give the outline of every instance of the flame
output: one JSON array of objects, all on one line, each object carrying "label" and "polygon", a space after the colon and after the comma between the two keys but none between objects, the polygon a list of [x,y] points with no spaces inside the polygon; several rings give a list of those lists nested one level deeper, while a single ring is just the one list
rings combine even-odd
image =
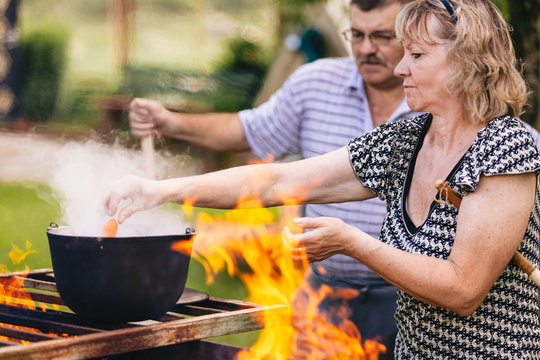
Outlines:
[{"label": "flame", "polygon": [[[300,261],[292,259],[290,251],[282,241],[282,231],[285,226],[295,232],[303,231],[291,220],[300,215],[300,208],[293,198],[284,199],[285,206],[275,209],[264,209],[260,200],[251,198],[240,201],[235,209],[221,214],[212,216],[205,212],[199,213],[195,221],[197,232],[191,256],[205,267],[207,284],[212,284],[218,272],[226,270],[229,276],[237,276],[242,280],[248,291],[248,301],[264,305],[274,305],[279,304],[290,305],[298,287],[304,278],[308,265],[307,259]],[[374,340],[366,340],[363,347],[361,336],[353,322],[345,320],[338,326],[333,326],[319,313],[317,305],[327,296],[354,297],[357,293],[350,289],[339,291],[324,286],[317,290],[306,288],[307,297],[301,301],[308,313],[307,330],[308,338],[305,343],[317,345],[305,350],[295,345],[295,339],[305,335],[296,333],[294,328],[290,325],[293,315],[291,308],[284,312],[265,314],[265,329],[261,332],[257,343],[249,350],[240,352],[237,357],[239,360],[250,359],[267,359],[268,354],[305,359],[357,359],[374,360],[378,358],[378,353],[386,351],[385,347]],[[328,340],[321,345],[319,334],[324,334]],[[324,353],[317,351],[322,348]],[[341,313],[346,310],[338,309]]]},{"label": "flame", "polygon": [[183,206],[183,210],[187,215],[191,215],[193,211],[193,201],[191,200],[187,200],[183,203],[182,208]]},{"label": "flame", "polygon": [[32,245],[27,239],[25,244],[26,248],[25,250],[20,249],[19,247],[14,244],[12,244],[12,249],[9,253],[9,257],[13,264],[16,265],[20,263],[25,260],[28,255],[33,253],[37,253],[37,251],[32,249],[31,250]]},{"label": "flame", "polygon": [[[32,298],[30,292],[25,289],[24,281],[30,271],[27,266],[24,272],[17,272],[17,276],[12,276],[0,277],[0,303],[12,306],[15,306],[35,310],[47,311],[48,307],[47,304],[40,302],[36,303]],[[45,333],[34,328],[4,323],[0,323],[0,326],[13,328],[40,333]],[[25,340],[4,336],[0,336],[0,339],[23,344],[29,344],[33,342]],[[60,337],[72,337],[71,335],[64,333],[46,333],[49,335]],[[52,304],[52,307],[57,309],[60,307],[56,304]],[[4,264],[0,268],[6,268]]]},{"label": "flame", "polygon": [[[48,305],[43,303],[37,303],[33,300],[30,292],[25,288],[24,281],[30,271],[28,266],[26,265],[24,271],[17,271],[14,273],[10,273],[7,266],[3,264],[0,264],[0,273],[3,273],[7,275],[0,276],[0,303],[8,305],[21,307],[35,310],[38,308],[45,312],[48,308]],[[24,251],[14,244],[12,244],[12,249],[9,254],[9,257],[13,264],[16,265],[25,260],[28,255],[38,252],[32,249],[32,244],[27,240]],[[55,304],[51,304],[53,308],[59,309],[59,306]]]},{"label": "flame", "polygon": [[27,266],[25,270],[26,271],[18,273],[18,276],[0,277],[0,303],[8,305],[17,306],[27,308],[34,310],[36,309],[35,303],[32,299],[30,293],[24,289],[24,279],[28,273],[29,270]]},{"label": "flame", "polygon": [[[59,334],[50,332],[48,333],[43,332],[38,329],[24,326],[16,325],[5,323],[0,322],[0,327],[5,327],[28,331],[38,333],[45,334],[57,337],[63,338],[76,337],[75,335],[71,335],[64,333]],[[0,336],[0,339],[19,343],[26,345],[33,343],[31,341],[15,338],[13,338],[5,336]]]},{"label": "flame", "polygon": [[172,247],[171,245],[172,250],[182,253],[186,255],[191,256],[193,243],[194,239],[195,236],[193,236],[189,239],[184,239],[173,242]]}]

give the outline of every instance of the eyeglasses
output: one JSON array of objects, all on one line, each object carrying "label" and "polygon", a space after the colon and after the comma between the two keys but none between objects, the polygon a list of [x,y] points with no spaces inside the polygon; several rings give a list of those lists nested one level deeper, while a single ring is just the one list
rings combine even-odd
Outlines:
[{"label": "eyeglasses", "polygon": [[[395,34],[391,32],[387,31],[376,31],[367,35],[370,41],[373,45],[379,46],[383,46],[388,44],[391,40],[395,39]],[[366,36],[366,34],[360,31],[353,29],[348,29],[344,31],[343,30],[342,34],[347,41],[354,43],[363,42]]]}]

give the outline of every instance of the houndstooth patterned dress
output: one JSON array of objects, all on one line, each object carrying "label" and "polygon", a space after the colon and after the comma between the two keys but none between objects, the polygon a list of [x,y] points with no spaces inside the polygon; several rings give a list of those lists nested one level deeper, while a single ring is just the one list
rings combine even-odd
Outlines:
[{"label": "houndstooth patterned dress", "polygon": [[[449,310],[424,303],[400,290],[395,318],[398,326],[398,336],[395,352],[398,359],[540,359],[540,326],[538,316],[538,289],[522,270],[511,262],[496,282],[481,305],[471,316],[463,317]],[[420,148],[432,118],[431,114],[425,114],[414,119],[386,124],[363,136],[352,140],[348,145],[351,163],[358,179],[387,203],[388,211],[380,236],[381,241],[407,252],[446,259],[452,250],[456,227],[457,210],[453,204],[433,202],[427,220],[417,229],[408,217],[404,207],[417,153]],[[536,145],[527,130],[517,119],[508,116],[494,119],[478,133],[475,141],[446,179],[452,188],[463,196],[476,190],[481,176],[537,172],[540,168],[540,158]],[[536,267],[539,263],[540,188],[537,181],[535,205],[530,217],[528,226],[519,250]]]}]

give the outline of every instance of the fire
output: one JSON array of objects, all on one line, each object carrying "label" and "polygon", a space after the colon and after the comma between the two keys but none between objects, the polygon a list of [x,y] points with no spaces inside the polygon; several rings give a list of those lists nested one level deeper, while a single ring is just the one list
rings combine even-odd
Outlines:
[{"label": "fire", "polygon": [[[50,332],[48,333],[43,332],[38,329],[24,326],[10,324],[6,323],[1,323],[0,321],[0,326],[5,327],[28,331],[32,332],[45,334],[61,338],[77,337],[65,333],[59,334]],[[25,345],[33,343],[31,341],[14,338],[9,337],[5,336],[0,336],[0,339],[9,341],[13,342],[17,342]]]},{"label": "fire", "polygon": [[[21,307],[35,310],[39,308],[43,311],[47,310],[47,305],[43,303],[37,303],[33,300],[30,292],[26,290],[24,282],[30,270],[28,266],[26,265],[24,270],[13,273],[9,273],[8,267],[4,264],[0,264],[0,272],[7,275],[0,276],[0,303],[3,304]],[[14,266],[25,260],[28,255],[38,252],[32,249],[32,244],[28,241],[26,241],[26,248],[23,250],[12,243],[12,249],[8,255]]]},{"label": "fire", "polygon": [[[226,270],[229,276],[238,276],[247,288],[249,294],[246,300],[263,305],[290,304],[297,288],[301,284],[308,266],[308,260],[294,261],[282,240],[282,231],[285,226],[296,232],[301,231],[292,220],[300,215],[300,209],[294,199],[287,199],[283,207],[276,209],[263,208],[259,199],[247,199],[239,202],[235,210],[212,216],[204,212],[200,213],[194,222],[197,234],[193,247],[192,257],[202,264],[206,271],[207,281],[210,285],[219,271]],[[339,295],[346,298],[356,296],[356,291],[347,290],[337,293],[328,287],[322,287],[317,291],[311,288],[306,291],[309,295],[305,300],[305,307],[308,311],[309,321],[306,325],[312,334],[326,334],[330,341],[324,344],[316,343],[319,349],[325,349],[323,355],[314,348],[302,349],[294,346],[294,340],[297,335],[292,326],[283,326],[284,322],[290,324],[293,315],[292,311],[280,313],[281,318],[272,318],[273,313],[265,318],[265,328],[261,333],[257,342],[249,351],[243,351],[238,355],[238,359],[266,359],[268,354],[305,359],[358,359],[373,360],[378,358],[378,354],[386,350],[382,344],[367,339],[362,347],[361,335],[353,323],[346,320],[338,327],[331,326],[319,313],[317,306],[322,298]],[[319,343],[319,337],[306,340]],[[275,324],[281,324],[277,329]],[[191,208],[191,201],[187,206]]]},{"label": "fire", "polygon": [[192,252],[192,248],[194,236],[193,236],[188,240],[180,240],[173,243],[171,247],[172,249],[173,250],[184,254],[190,256]]},{"label": "fire", "polygon": [[18,276],[0,277],[0,303],[10,305],[22,307],[32,309],[36,309],[35,303],[32,299],[30,293],[24,289],[24,278],[29,270],[27,266],[24,272],[17,273]]},{"label": "fire", "polygon": [[33,253],[37,253],[37,251],[32,249],[31,250],[32,244],[27,240],[25,245],[26,249],[21,249],[17,246],[14,244],[12,244],[12,249],[8,255],[13,264],[16,265],[20,263],[25,260],[27,256]]}]

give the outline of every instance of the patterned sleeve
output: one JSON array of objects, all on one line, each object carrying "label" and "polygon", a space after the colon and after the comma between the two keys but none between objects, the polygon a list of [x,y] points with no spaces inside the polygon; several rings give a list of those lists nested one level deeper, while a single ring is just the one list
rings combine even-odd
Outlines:
[{"label": "patterned sleeve", "polygon": [[519,120],[508,116],[508,117],[494,119],[482,130],[477,135],[477,141],[474,147],[470,149],[470,154],[463,163],[463,171],[459,172],[455,181],[462,195],[475,191],[482,175],[489,176],[507,174],[516,174],[530,172],[537,172],[540,168],[540,157],[538,148],[528,128]]},{"label": "patterned sleeve", "polygon": [[356,176],[363,185],[371,190],[382,200],[386,200],[388,196],[388,185],[393,181],[395,176],[401,173],[408,163],[407,156],[402,156],[412,151],[415,144],[415,139],[422,126],[421,123],[425,116],[421,116],[412,120],[405,120],[383,124],[370,132],[349,142],[348,147],[350,161]]}]

